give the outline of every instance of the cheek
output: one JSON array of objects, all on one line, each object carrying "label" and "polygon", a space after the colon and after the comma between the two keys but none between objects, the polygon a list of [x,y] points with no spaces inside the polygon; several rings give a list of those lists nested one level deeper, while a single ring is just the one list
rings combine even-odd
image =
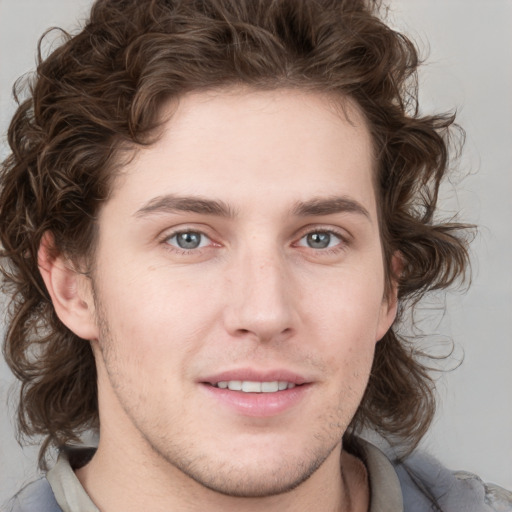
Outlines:
[{"label": "cheek", "polygon": [[379,329],[379,320],[381,312],[383,287],[375,284],[383,282],[379,273],[364,275],[344,272],[339,272],[337,276],[328,281],[329,285],[324,287],[324,293],[310,294],[306,304],[302,306],[304,326],[314,340],[316,353],[321,353],[327,369],[331,371],[333,385],[340,394],[340,401],[350,396],[349,402],[357,402],[364,391],[371,370]]},{"label": "cheek", "polygon": [[115,345],[118,360],[123,360],[125,364],[141,368],[150,367],[152,372],[158,372],[161,368],[163,373],[169,374],[169,367],[178,366],[183,367],[183,359],[194,355],[199,349],[199,341],[207,339],[206,334],[213,328],[213,324],[218,316],[219,301],[212,298],[205,281],[187,279],[175,274],[171,276],[157,268],[143,268],[130,272],[127,265],[120,265],[124,273],[113,271],[98,278],[98,307],[103,310],[101,316],[108,321],[110,343]]},{"label": "cheek", "polygon": [[[340,270],[323,279],[323,286],[317,286],[312,287],[310,282],[300,284],[304,290],[309,289],[309,293],[302,294],[303,302],[302,308],[304,316],[319,329],[326,332],[329,337],[333,337],[333,331],[347,343],[351,346],[361,348],[361,344],[375,343],[383,302],[383,277],[380,272],[368,273]],[[316,280],[317,285],[320,280]]]}]

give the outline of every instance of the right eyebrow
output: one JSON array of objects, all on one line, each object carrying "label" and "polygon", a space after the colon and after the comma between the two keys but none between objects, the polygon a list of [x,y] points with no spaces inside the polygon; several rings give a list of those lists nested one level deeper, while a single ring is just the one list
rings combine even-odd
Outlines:
[{"label": "right eyebrow", "polygon": [[235,217],[236,213],[231,207],[222,201],[209,199],[198,196],[180,196],[171,194],[161,196],[157,196],[149,201],[133,214],[137,217],[143,217],[154,214],[185,212],[203,214],[229,218]]}]

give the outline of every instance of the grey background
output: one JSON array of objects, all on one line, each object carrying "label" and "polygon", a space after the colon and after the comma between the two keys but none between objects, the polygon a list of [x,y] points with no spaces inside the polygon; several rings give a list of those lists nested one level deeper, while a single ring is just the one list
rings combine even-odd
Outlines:
[{"label": "grey background", "polygon": [[[512,200],[512,0],[391,0],[390,19],[395,27],[410,34],[430,56],[421,76],[423,111],[428,112],[458,108],[460,122],[467,131],[466,151],[458,167],[470,171],[465,179],[445,188],[443,198],[445,212],[460,210],[463,219],[480,225],[480,233],[473,246],[474,266],[473,285],[468,293],[456,293],[430,300],[421,314],[423,330],[438,334],[428,339],[436,351],[441,352],[447,348],[447,338],[455,342],[455,360],[440,365],[445,368],[453,367],[464,353],[463,365],[438,377],[439,410],[435,424],[422,445],[450,467],[475,472],[485,479],[512,489]],[[0,157],[6,157],[5,132],[14,108],[10,90],[14,80],[34,67],[36,42],[44,30],[51,26],[70,28],[86,13],[91,0],[0,0]],[[13,398],[13,379],[4,363],[0,360],[0,504],[35,475],[36,448],[20,449],[14,438],[13,422],[14,408],[7,405],[8,398]],[[443,316],[439,309],[446,303],[448,310]]]}]

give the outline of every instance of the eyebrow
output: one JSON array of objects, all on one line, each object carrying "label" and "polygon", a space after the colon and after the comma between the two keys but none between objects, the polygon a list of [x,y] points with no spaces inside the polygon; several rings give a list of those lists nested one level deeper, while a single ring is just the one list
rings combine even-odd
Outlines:
[{"label": "eyebrow", "polygon": [[320,198],[315,198],[311,200],[303,202],[297,202],[292,211],[294,215],[301,216],[320,216],[341,213],[353,213],[361,215],[371,220],[368,210],[359,202],[349,197],[343,196],[339,197]]},{"label": "eyebrow", "polygon": [[137,217],[143,217],[150,214],[167,213],[185,212],[203,214],[231,218],[235,217],[236,213],[231,207],[222,201],[209,199],[198,196],[180,196],[170,194],[162,196],[159,196],[151,200],[133,214]]},{"label": "eyebrow", "polygon": [[[232,218],[236,217],[237,211],[223,201],[210,199],[199,196],[180,196],[172,194],[159,196],[152,199],[134,213],[135,217],[143,217],[151,214],[185,212],[217,216],[221,217]],[[357,201],[346,196],[336,197],[318,198],[314,198],[310,200],[296,202],[292,210],[292,214],[300,217],[329,215],[339,213],[353,213],[361,215],[371,220],[368,210],[361,204]]]}]

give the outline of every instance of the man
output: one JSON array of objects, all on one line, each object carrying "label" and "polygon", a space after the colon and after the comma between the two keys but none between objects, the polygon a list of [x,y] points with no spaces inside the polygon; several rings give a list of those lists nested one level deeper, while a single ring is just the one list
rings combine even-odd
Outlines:
[{"label": "man", "polygon": [[[411,43],[379,22],[373,7],[360,2],[264,1],[104,1],[96,2],[86,28],[40,63],[31,98],[21,105],[10,128],[11,155],[2,166],[1,233],[7,285],[15,299],[5,344],[6,359],[21,381],[20,428],[26,434],[47,436],[41,452],[42,466],[49,447],[60,448],[59,460],[46,477],[23,490],[13,501],[14,510],[284,510],[443,510],[492,510],[507,504],[507,495],[472,478],[457,478],[429,459],[410,458],[395,464],[356,435],[366,426],[402,445],[402,456],[411,452],[429,426],[435,405],[428,370],[395,331],[398,307],[432,289],[446,288],[463,275],[468,260],[462,225],[434,221],[438,187],[448,168],[444,134],[454,120],[448,116],[421,118],[409,101],[418,59]],[[76,449],[80,434],[89,428],[99,432],[98,450]]]}]

